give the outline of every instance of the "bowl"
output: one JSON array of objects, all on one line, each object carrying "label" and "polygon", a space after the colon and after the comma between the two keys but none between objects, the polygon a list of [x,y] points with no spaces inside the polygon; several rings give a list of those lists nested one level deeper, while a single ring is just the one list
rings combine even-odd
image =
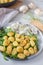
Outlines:
[{"label": "bowl", "polygon": [[[18,25],[23,24],[23,25],[27,25],[32,29],[35,31],[37,31],[38,45],[39,51],[35,54],[31,56],[30,56],[26,59],[30,59],[34,57],[35,57],[40,54],[43,49],[43,35],[41,31],[36,27],[33,25],[29,23],[30,24],[26,23],[26,24],[19,22],[18,23],[17,21]],[[9,27],[13,28],[13,32],[14,30],[14,26],[11,25],[13,24],[14,25],[16,22],[12,22],[10,23],[6,26],[4,27]],[[19,23],[20,23],[21,24],[19,24]],[[34,31],[34,33],[35,33],[35,32]]]},{"label": "bowl", "polygon": [[0,3],[0,8],[3,7],[8,7],[16,3],[17,0],[14,0],[14,1],[6,3]]}]

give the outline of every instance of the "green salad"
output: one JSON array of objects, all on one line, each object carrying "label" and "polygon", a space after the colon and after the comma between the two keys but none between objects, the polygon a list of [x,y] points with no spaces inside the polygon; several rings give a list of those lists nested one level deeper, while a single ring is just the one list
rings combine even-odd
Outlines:
[{"label": "green salad", "polygon": [[3,55],[5,60],[6,59],[7,61],[7,57],[15,59],[23,59],[27,58],[32,55],[36,54],[38,51],[38,42],[37,35],[33,34],[27,35],[20,34],[15,31],[13,31],[10,29],[4,29],[0,30],[0,51]]}]

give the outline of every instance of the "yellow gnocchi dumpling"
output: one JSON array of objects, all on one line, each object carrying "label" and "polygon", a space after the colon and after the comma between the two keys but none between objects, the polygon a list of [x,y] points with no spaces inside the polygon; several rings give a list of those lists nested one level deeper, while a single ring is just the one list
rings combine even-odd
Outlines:
[{"label": "yellow gnocchi dumpling", "polygon": [[38,50],[37,49],[36,44],[34,47],[34,51],[36,54]]},{"label": "yellow gnocchi dumpling", "polygon": [[4,41],[5,40],[9,38],[6,36],[3,37]]},{"label": "yellow gnocchi dumpling", "polygon": [[32,47],[35,46],[35,42],[32,40],[31,39],[30,43]]},{"label": "yellow gnocchi dumpling", "polygon": [[22,40],[24,40],[24,36],[22,34],[20,38]]},{"label": "yellow gnocchi dumpling", "polygon": [[30,40],[34,40],[33,41],[37,39],[33,36],[33,37],[30,38]]},{"label": "yellow gnocchi dumpling", "polygon": [[14,1],[15,0],[0,0],[0,3],[6,3]]},{"label": "yellow gnocchi dumpling", "polygon": [[4,1],[5,0],[0,0],[0,3],[3,3]]},{"label": "yellow gnocchi dumpling", "polygon": [[0,51],[3,52],[5,51],[5,47],[4,46],[0,46]]},{"label": "yellow gnocchi dumpling", "polygon": [[24,47],[24,49],[28,49],[30,47],[30,43],[27,43]]},{"label": "yellow gnocchi dumpling", "polygon": [[20,46],[25,46],[27,44],[26,40],[21,41],[23,40],[21,40]]},{"label": "yellow gnocchi dumpling", "polygon": [[24,50],[24,55],[29,56],[30,54],[28,50]]},{"label": "yellow gnocchi dumpling", "polygon": [[15,38],[19,38],[20,36],[20,34],[16,34],[15,37]]},{"label": "yellow gnocchi dumpling", "polygon": [[28,49],[31,55],[34,54],[34,49],[31,47]]},{"label": "yellow gnocchi dumpling", "polygon": [[18,46],[19,45],[17,41],[14,41],[13,44],[13,46]]},{"label": "yellow gnocchi dumpling", "polygon": [[2,0],[5,2],[3,3],[7,3],[9,1],[7,0]]},{"label": "yellow gnocchi dumpling", "polygon": [[11,42],[14,42],[14,37],[10,37],[7,39]]},{"label": "yellow gnocchi dumpling", "polygon": [[13,0],[9,0],[9,2],[15,1]]},{"label": "yellow gnocchi dumpling", "polygon": [[20,53],[16,56],[20,59],[25,59],[25,55],[22,53]]},{"label": "yellow gnocchi dumpling", "polygon": [[22,40],[18,38],[17,39],[16,37],[16,41],[19,42]]},{"label": "yellow gnocchi dumpling", "polygon": [[25,36],[25,40],[29,42],[30,41],[30,37],[29,36]]},{"label": "yellow gnocchi dumpling", "polygon": [[14,32],[8,32],[7,35],[9,36],[13,36],[14,34]]},{"label": "yellow gnocchi dumpling", "polygon": [[7,46],[11,43],[10,42],[7,38],[5,41],[4,39],[3,46]]},{"label": "yellow gnocchi dumpling", "polygon": [[23,52],[23,47],[19,46],[17,48],[17,52]]},{"label": "yellow gnocchi dumpling", "polygon": [[13,53],[12,52],[12,45],[10,44],[7,48],[7,49],[6,53],[9,54]]},{"label": "yellow gnocchi dumpling", "polygon": [[17,53],[17,49],[15,47],[12,51],[12,55],[18,54]]}]

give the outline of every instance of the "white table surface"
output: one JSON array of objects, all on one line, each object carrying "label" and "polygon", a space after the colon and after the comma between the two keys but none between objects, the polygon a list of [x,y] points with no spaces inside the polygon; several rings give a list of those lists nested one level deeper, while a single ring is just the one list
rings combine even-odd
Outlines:
[{"label": "white table surface", "polygon": [[[42,52],[36,57],[29,60],[25,60],[25,61],[11,60],[9,59],[9,61],[6,61],[3,59],[3,56],[0,54],[0,65],[43,65],[43,49]],[[40,0],[36,0],[36,2],[35,3],[37,4],[38,7],[40,5],[40,8],[43,8],[43,0],[41,0],[42,1],[42,4],[40,2],[37,2],[37,1],[40,1]],[[24,4],[28,4],[28,2],[29,0],[24,0],[25,2]],[[31,0],[30,0],[31,1]],[[35,1],[35,0],[34,0]]]},{"label": "white table surface", "polygon": [[32,2],[36,4],[35,5],[42,9],[43,11],[43,0],[22,0],[25,2],[22,4],[27,4]]}]

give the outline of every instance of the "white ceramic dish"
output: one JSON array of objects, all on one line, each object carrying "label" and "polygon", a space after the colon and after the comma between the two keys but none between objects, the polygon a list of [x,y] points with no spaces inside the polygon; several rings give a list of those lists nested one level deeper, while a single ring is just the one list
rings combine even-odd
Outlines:
[{"label": "white ceramic dish", "polygon": [[[28,57],[28,59],[32,58],[38,55],[39,53],[41,53],[42,50],[43,49],[43,36],[41,32],[39,29],[37,29],[35,26],[32,25],[30,23],[26,23],[25,24],[21,22],[12,22],[8,24],[7,26],[4,26],[8,28],[8,27],[11,27],[13,29],[13,31],[15,31],[15,27],[17,27],[16,30],[19,28],[19,25],[24,25],[28,27],[29,25],[30,29],[32,29],[34,34],[37,34],[37,37],[38,37],[38,44],[39,46],[38,47],[39,47],[39,51],[35,54],[29,57]],[[25,33],[25,31],[23,30],[24,32],[23,33]],[[14,26],[15,24],[16,26]],[[22,31],[20,31],[21,33]],[[12,25],[13,25],[13,26]],[[26,28],[26,27],[25,27]],[[27,32],[26,32],[27,33]],[[22,33],[21,34],[22,34]]]}]

